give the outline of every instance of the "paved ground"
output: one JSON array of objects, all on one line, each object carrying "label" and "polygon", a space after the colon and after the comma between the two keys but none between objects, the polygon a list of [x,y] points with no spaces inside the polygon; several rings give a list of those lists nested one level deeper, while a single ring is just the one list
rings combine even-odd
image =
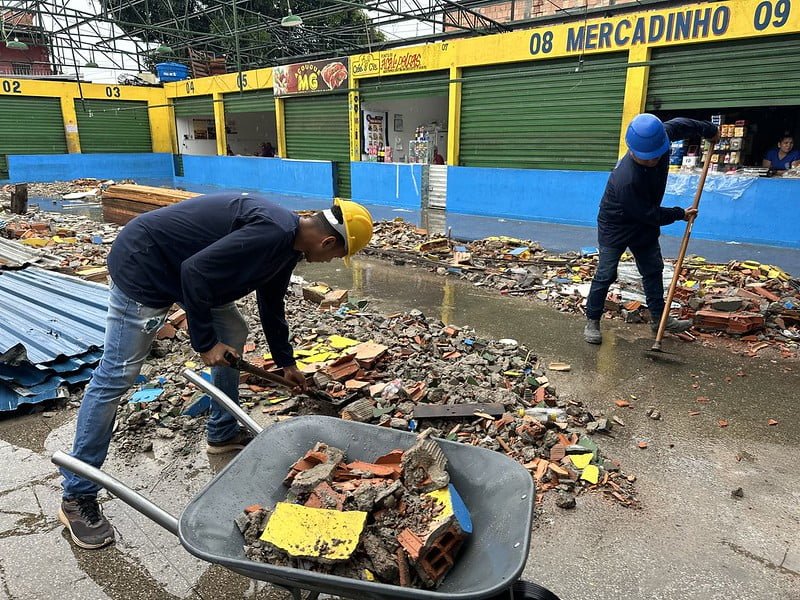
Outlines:
[{"label": "paved ground", "polygon": [[[484,336],[518,338],[545,359],[571,362],[572,372],[552,374],[561,394],[579,398],[596,411],[605,410],[622,418],[627,426],[615,428],[612,436],[598,440],[606,455],[619,459],[630,473],[637,473],[642,509],[624,509],[594,495],[580,496],[576,510],[562,511],[548,501],[536,525],[525,577],[550,587],[565,600],[603,599],[640,600],[645,598],[714,600],[800,598],[800,475],[797,466],[800,426],[796,401],[800,364],[738,357],[726,351],[672,342],[664,346],[679,353],[669,362],[652,362],[642,354],[651,345],[642,326],[609,325],[604,345],[592,348],[580,340],[582,320],[524,300],[504,298],[415,270],[392,267],[382,263],[358,262],[353,273],[334,266],[303,267],[305,277],[351,288],[355,297],[370,297],[383,309],[413,308],[455,324],[475,326]],[[0,599],[56,599],[283,598],[287,595],[194,559],[172,537],[118,501],[109,499],[103,506],[117,530],[118,544],[98,552],[77,551],[66,539],[54,515],[58,504],[58,478],[49,462],[49,453],[70,447],[75,411],[64,411],[51,418],[33,416],[0,422]],[[209,463],[201,442],[189,455],[176,459],[157,443],[151,457],[131,466],[112,451],[107,470],[174,513],[222,466]],[[657,406],[665,418],[657,422],[644,416],[647,406]],[[613,399],[633,396],[633,409],[616,409]],[[730,491],[742,487],[745,497],[734,499]],[[649,449],[640,451],[635,444],[645,438]],[[768,417],[781,421],[777,427],[767,426]],[[731,425],[720,429],[717,419],[727,419]],[[697,403],[698,396],[710,398],[708,403]]]}]

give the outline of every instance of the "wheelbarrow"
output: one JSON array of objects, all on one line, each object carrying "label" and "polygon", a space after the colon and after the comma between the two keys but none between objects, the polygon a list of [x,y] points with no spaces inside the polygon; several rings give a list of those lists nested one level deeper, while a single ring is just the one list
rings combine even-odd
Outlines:
[{"label": "wheelbarrow", "polygon": [[318,441],[343,449],[350,460],[370,460],[395,448],[410,448],[418,437],[412,433],[323,416],[302,416],[278,423],[264,430],[229,397],[189,368],[183,376],[213,397],[255,435],[254,439],[190,501],[178,519],[108,474],[60,451],[53,455],[52,462],[98,484],[176,536],[187,551],[200,559],[223,566],[246,577],[267,582],[289,590],[295,600],[315,600],[321,592],[348,598],[378,600],[424,599],[559,600],[551,592],[535,584],[519,581],[529,550],[534,499],[534,482],[526,470],[507,456],[481,448],[443,440],[437,440],[447,458],[451,481],[462,497],[470,513],[474,530],[465,543],[455,564],[437,590],[423,590],[360,580],[248,560],[243,551],[243,537],[233,520],[250,504],[272,505],[285,499],[286,491],[283,481],[292,464]]}]

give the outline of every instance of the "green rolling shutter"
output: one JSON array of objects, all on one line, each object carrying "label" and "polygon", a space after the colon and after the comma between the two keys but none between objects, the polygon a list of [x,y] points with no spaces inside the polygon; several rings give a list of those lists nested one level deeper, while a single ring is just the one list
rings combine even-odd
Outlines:
[{"label": "green rolling shutter", "polygon": [[146,101],[94,100],[84,100],[76,99],[75,104],[81,148],[81,153],[152,152],[152,146],[148,106]]},{"label": "green rolling shutter", "polygon": [[19,154],[31,155],[40,154],[53,154],[68,153],[60,102],[59,98],[21,96],[0,96],[0,155]]},{"label": "green rolling shutter", "polygon": [[384,100],[391,100],[411,98],[438,97],[448,97],[449,71],[438,71],[436,72],[388,77],[379,80],[373,79],[362,79],[359,85],[359,93],[361,104],[368,102],[372,103]]},{"label": "green rolling shutter", "polygon": [[677,47],[652,49],[646,106],[648,110],[708,109],[800,105],[800,34],[731,41],[688,45]]},{"label": "green rolling shutter", "polygon": [[462,82],[460,165],[483,167],[583,170],[611,170],[617,160],[626,74],[627,56],[623,52],[605,55],[585,56],[579,72],[577,58],[572,58],[464,69]]},{"label": "green rolling shutter", "polygon": [[223,96],[225,113],[230,114],[260,112],[275,112],[275,100],[272,89],[263,89],[239,93],[239,92],[230,93]]},{"label": "green rolling shutter", "polygon": [[205,96],[193,97],[173,98],[173,104],[175,117],[181,117],[212,116],[214,113],[212,96],[207,95]]},{"label": "green rolling shutter", "polygon": [[336,181],[335,194],[349,199],[351,193],[350,174],[348,100],[346,95],[309,96],[300,98],[287,98],[284,103],[286,146],[289,159],[328,160],[334,162]]}]

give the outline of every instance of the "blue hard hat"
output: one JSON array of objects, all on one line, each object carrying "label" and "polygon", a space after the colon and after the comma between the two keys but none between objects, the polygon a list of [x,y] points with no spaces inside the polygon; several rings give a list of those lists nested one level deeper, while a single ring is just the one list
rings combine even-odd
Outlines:
[{"label": "blue hard hat", "polygon": [[662,122],[657,116],[647,113],[643,113],[636,116],[629,124],[625,138],[626,143],[631,152],[638,158],[645,160],[657,158],[666,153],[670,146],[670,142]]}]

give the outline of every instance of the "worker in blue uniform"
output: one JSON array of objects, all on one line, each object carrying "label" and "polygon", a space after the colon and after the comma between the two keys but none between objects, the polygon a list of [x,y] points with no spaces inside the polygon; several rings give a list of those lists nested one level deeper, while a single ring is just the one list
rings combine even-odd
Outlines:
[{"label": "worker in blue uniform", "polygon": [[[241,356],[248,333],[247,324],[233,302],[255,290],[261,324],[275,362],[289,381],[304,389],[305,381],[294,360],[283,304],[293,269],[302,258],[310,262],[327,262],[340,256],[346,259],[368,245],[374,227],[368,210],[356,203],[337,199],[332,208],[302,217],[256,194],[228,192],[194,198],[138,216],[124,227],[113,244],[107,261],[111,282],[103,355],[88,385],[79,411],[72,455],[99,469],[107,455],[118,403],[137,378],[152,343],[174,302],[186,310],[191,346],[212,370],[212,383],[234,400],[238,399],[239,372],[226,362],[225,353]],[[100,548],[114,540],[114,531],[97,504],[98,485],[63,469],[63,497],[58,516],[79,548]],[[239,427],[234,417],[213,401],[207,426],[208,454],[218,454],[239,450],[251,440],[250,434]]]},{"label": "worker in blue uniform", "polygon": [[[626,249],[630,249],[642,278],[647,304],[652,318],[651,327],[655,333],[665,306],[662,275],[663,263],[659,241],[660,227],[681,220],[688,220],[696,214],[697,210],[678,207],[667,208],[661,206],[668,176],[670,142],[700,135],[715,144],[719,139],[718,127],[709,122],[678,118],[663,122],[652,114],[643,113],[635,117],[628,126],[625,139],[628,151],[620,160],[610,175],[600,205],[598,220],[599,263],[589,291],[586,308],[587,321],[584,331],[584,341],[593,344],[601,344],[600,320],[609,288],[616,279],[619,261]],[[691,325],[690,321],[669,317],[666,327],[667,332],[677,333],[687,330]]]}]

